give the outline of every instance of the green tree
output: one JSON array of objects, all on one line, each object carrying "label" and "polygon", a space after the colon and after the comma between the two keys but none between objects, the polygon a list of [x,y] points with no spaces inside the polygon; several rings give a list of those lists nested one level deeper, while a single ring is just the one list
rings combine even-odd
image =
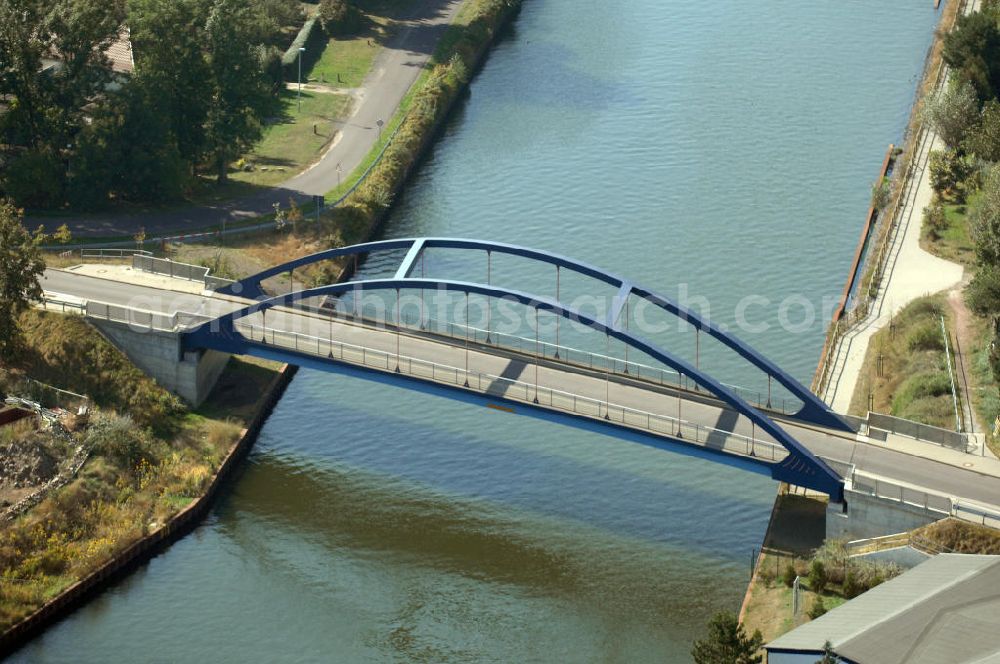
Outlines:
[{"label": "green tree", "polygon": [[891,187],[889,177],[884,176],[872,183],[871,190],[871,207],[879,211],[883,209],[889,204],[891,197]]},{"label": "green tree", "polygon": [[265,53],[262,47],[253,42],[258,19],[255,7],[239,0],[214,0],[206,24],[206,33],[210,78],[210,106],[205,125],[206,138],[209,155],[220,182],[227,181],[229,163],[252,146],[262,133],[262,121],[273,101],[267,87],[267,78],[262,66]]},{"label": "green tree", "polygon": [[[143,143],[172,140],[176,142],[177,151],[190,172],[205,154],[205,125],[212,96],[211,75],[205,53],[204,32],[208,14],[208,3],[204,0],[129,0],[129,21],[135,54],[135,71],[130,86],[145,107],[142,114],[148,117],[157,116],[154,126],[149,128]],[[169,126],[168,134],[159,133],[158,128],[164,124]]]},{"label": "green tree", "polygon": [[757,654],[763,644],[762,634],[758,631],[748,638],[742,625],[732,613],[723,611],[716,614],[710,621],[708,627],[708,634],[705,639],[696,641],[692,650],[692,655],[696,664],[760,664],[762,656]]},{"label": "green tree", "polygon": [[42,57],[49,49],[48,37],[51,33],[47,8],[43,3],[36,0],[0,0],[0,95],[7,98],[5,113],[0,114],[0,131],[8,143],[21,146],[36,147],[44,134],[46,102],[44,88],[47,77],[38,75],[42,70]]},{"label": "green tree", "polygon": [[827,608],[822,597],[821,596],[816,598],[808,613],[809,618],[814,620],[827,613]]},{"label": "green tree", "polygon": [[808,575],[808,581],[810,589],[816,593],[822,593],[825,589],[828,581],[827,574],[824,564],[820,560],[815,560],[811,563]]},{"label": "green tree", "polygon": [[975,90],[969,82],[960,79],[955,84],[949,85],[945,91],[929,100],[924,110],[924,116],[949,148],[956,150],[961,147],[967,132],[976,125],[979,119],[979,107]]},{"label": "green tree", "polygon": [[974,89],[979,100],[984,101],[995,98],[1000,90],[1000,36],[995,7],[959,17],[953,30],[944,37],[943,59],[956,73],[958,79],[968,82]]},{"label": "green tree", "polygon": [[969,220],[973,238],[975,242],[976,253],[978,262],[982,265],[990,265],[1000,267],[1000,165],[994,165],[985,173],[981,189],[981,194],[970,207],[969,214]]},{"label": "green tree", "polygon": [[41,299],[43,293],[38,279],[46,268],[39,249],[45,237],[41,227],[32,236],[23,225],[23,212],[8,201],[0,201],[0,358],[9,357],[20,341],[20,331],[18,325],[18,316],[33,302]]},{"label": "green tree", "polygon": [[982,265],[976,272],[964,292],[966,302],[971,310],[977,314],[983,316],[994,315],[1000,312],[1000,268],[992,265]]},{"label": "green tree", "polygon": [[68,244],[72,239],[72,234],[67,224],[64,223],[57,228],[56,232],[52,236],[53,240],[61,244]]},{"label": "green tree", "polygon": [[78,207],[98,208],[107,204],[110,196],[122,200],[161,202],[176,198],[182,193],[189,179],[190,165],[182,158],[168,118],[142,86],[129,86],[115,95],[116,103],[109,104],[94,116],[92,123],[80,135],[73,176],[70,181],[69,199]]},{"label": "green tree", "polygon": [[784,569],[782,575],[782,581],[786,587],[791,588],[794,584],[797,574],[794,566],[792,563],[788,563]]},{"label": "green tree", "polygon": [[961,201],[964,197],[964,184],[971,171],[968,161],[956,151],[952,150],[940,151],[930,151],[929,166],[928,164],[930,183],[935,192],[941,197],[950,197],[957,201]]},{"label": "green tree", "polygon": [[923,227],[928,236],[933,240],[937,240],[948,227],[948,222],[945,210],[940,200],[934,200],[931,205],[924,208],[923,213]]},{"label": "green tree", "polygon": [[[0,146],[17,157],[8,163],[1,186],[21,204],[50,206],[62,202],[64,183],[78,133],[85,127],[95,107],[100,105],[113,77],[105,51],[117,37],[125,16],[123,0],[58,0],[51,2],[36,0],[0,0],[0,97],[4,97],[6,109],[0,115]],[[45,62],[53,54],[59,55],[55,63]]]},{"label": "green tree", "polygon": [[983,107],[979,121],[966,135],[964,144],[965,150],[984,160],[991,162],[1000,161],[1000,102],[991,99]]},{"label": "green tree", "polygon": [[823,657],[814,664],[839,664],[840,660],[834,651],[831,643],[828,639],[824,645],[824,650]]},{"label": "green tree", "polygon": [[321,0],[318,9],[318,15],[324,31],[329,35],[351,34],[360,27],[359,12],[346,0]]}]

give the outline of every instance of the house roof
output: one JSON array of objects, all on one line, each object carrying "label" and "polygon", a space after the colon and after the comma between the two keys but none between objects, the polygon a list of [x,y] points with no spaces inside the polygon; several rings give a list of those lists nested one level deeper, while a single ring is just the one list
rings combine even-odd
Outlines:
[{"label": "house roof", "polygon": [[1000,556],[941,554],[769,643],[765,647],[768,651],[820,653],[828,639],[837,655],[859,664],[918,664],[946,662],[953,664],[1000,664]]},{"label": "house roof", "polygon": [[134,69],[134,64],[132,44],[130,40],[130,29],[126,26],[122,26],[117,39],[109,47],[104,54],[110,59],[112,70],[117,73],[124,73],[131,74]]}]

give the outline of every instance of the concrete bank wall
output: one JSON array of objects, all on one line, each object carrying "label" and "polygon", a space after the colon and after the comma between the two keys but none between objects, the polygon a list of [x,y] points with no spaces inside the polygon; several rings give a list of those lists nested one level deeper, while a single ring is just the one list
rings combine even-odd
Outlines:
[{"label": "concrete bank wall", "polygon": [[826,527],[826,539],[841,539],[854,540],[885,536],[911,530],[932,523],[946,515],[929,511],[923,508],[885,499],[878,499],[868,494],[845,490],[847,509],[845,514],[842,504],[830,503],[827,510]]},{"label": "concrete bank wall", "polygon": [[91,574],[65,590],[38,610],[0,635],[0,658],[7,656],[47,627],[62,618],[124,576],[138,565],[145,562],[193,529],[207,513],[225,480],[230,476],[254,443],[265,421],[297,371],[297,366],[285,365],[269,387],[263,405],[225,457],[205,492],[160,528],[131,545]]},{"label": "concrete bank wall", "polygon": [[178,396],[192,406],[197,407],[207,398],[226,366],[230,355],[211,350],[196,352],[183,352],[180,335],[172,332],[146,329],[122,322],[88,319],[111,343],[124,352],[131,361],[164,388]]}]

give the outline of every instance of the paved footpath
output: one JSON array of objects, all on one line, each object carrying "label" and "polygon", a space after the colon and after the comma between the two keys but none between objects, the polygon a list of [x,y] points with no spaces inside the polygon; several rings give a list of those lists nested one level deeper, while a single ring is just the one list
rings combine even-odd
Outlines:
[{"label": "paved footpath", "polygon": [[244,198],[217,204],[161,211],[105,215],[84,215],[74,218],[35,218],[27,221],[48,225],[67,223],[75,237],[132,236],[140,226],[145,228],[147,235],[192,231],[227,222],[246,220],[272,212],[275,201],[286,205],[290,197],[305,202],[310,196],[323,194],[335,188],[338,182],[338,164],[345,180],[357,168],[375,145],[379,136],[378,119],[388,123],[429,60],[440,38],[454,19],[464,0],[425,0],[416,4],[410,14],[398,20],[401,27],[385,45],[375,60],[371,70],[357,93],[352,116],[335,124],[340,131],[334,143],[314,166],[275,188]]}]

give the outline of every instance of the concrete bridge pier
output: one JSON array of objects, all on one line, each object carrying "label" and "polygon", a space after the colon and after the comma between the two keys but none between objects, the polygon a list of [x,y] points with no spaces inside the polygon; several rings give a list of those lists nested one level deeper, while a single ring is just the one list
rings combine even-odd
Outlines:
[{"label": "concrete bridge pier", "polygon": [[846,504],[833,502],[828,503],[826,518],[826,539],[854,540],[880,537],[905,532],[934,522],[949,515],[926,507],[905,502],[893,500],[845,488],[844,495]]},{"label": "concrete bridge pier", "polygon": [[163,387],[194,407],[200,406],[214,387],[230,358],[229,354],[213,350],[183,351],[181,334],[175,332],[144,328],[128,323],[90,318],[89,322],[95,326],[105,338],[125,353],[130,360]]}]

